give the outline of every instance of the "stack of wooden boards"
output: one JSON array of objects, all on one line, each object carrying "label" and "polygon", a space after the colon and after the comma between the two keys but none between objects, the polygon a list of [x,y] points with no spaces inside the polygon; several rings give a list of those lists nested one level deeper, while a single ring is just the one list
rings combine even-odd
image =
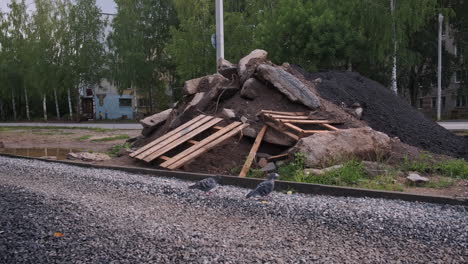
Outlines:
[{"label": "stack of wooden boards", "polygon": [[[283,112],[267,110],[261,110],[260,115],[262,117],[265,124],[257,135],[256,139],[243,166],[239,175],[241,177],[245,177],[247,174],[251,166],[262,141],[268,127],[272,128],[297,141],[301,138],[317,133],[324,133],[337,130],[339,129],[331,125],[337,123],[326,120],[319,120],[311,118],[309,113],[301,112]],[[325,130],[319,129],[309,130],[303,129],[293,124],[317,125]],[[270,157],[270,160],[287,158],[288,154],[287,153]]]},{"label": "stack of wooden boards", "polygon": [[[177,169],[196,158],[227,139],[241,132],[249,124],[244,124],[240,122],[235,122],[223,127],[215,126],[223,120],[223,119],[205,115],[200,115],[195,118],[151,142],[131,154],[131,157],[148,162],[151,162],[159,158],[164,161],[158,166],[172,170]],[[164,156],[164,154],[185,143],[193,145],[188,148],[175,155],[172,157]],[[191,140],[196,136],[209,129],[213,129],[217,131],[200,141]]]},{"label": "stack of wooden boards", "polygon": [[[319,120],[311,118],[309,114],[304,112],[282,112],[267,110],[261,110],[260,115],[263,119],[264,123],[270,127],[276,130],[297,141],[298,140],[303,137],[306,137],[316,133],[325,133],[338,130],[339,129],[331,124],[337,124],[337,122],[326,120]],[[320,127],[320,128],[309,130],[298,127],[299,124],[306,125],[316,125]]]}]

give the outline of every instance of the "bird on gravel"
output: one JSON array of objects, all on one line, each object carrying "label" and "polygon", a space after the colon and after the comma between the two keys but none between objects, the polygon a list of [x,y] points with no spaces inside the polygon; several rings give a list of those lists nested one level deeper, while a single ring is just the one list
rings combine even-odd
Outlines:
[{"label": "bird on gravel", "polygon": [[267,176],[267,180],[262,182],[261,183],[257,185],[257,187],[246,195],[246,198],[254,197],[259,196],[263,197],[268,195],[273,191],[274,187],[274,180],[280,176],[279,174],[275,173],[269,173]]},{"label": "bird on gravel", "polygon": [[221,177],[217,176],[215,177],[211,177],[201,180],[194,184],[189,186],[189,189],[198,189],[207,193],[208,194],[219,186],[220,178]]}]

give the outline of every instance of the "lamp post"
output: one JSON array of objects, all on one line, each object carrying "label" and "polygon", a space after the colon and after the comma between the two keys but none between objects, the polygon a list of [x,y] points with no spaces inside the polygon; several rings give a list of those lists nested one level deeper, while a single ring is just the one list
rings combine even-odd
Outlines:
[{"label": "lamp post", "polygon": [[218,65],[221,58],[224,58],[224,35],[223,14],[223,0],[215,0],[216,16],[216,55],[217,61],[216,65]]},{"label": "lamp post", "polygon": [[441,120],[441,93],[442,67],[442,28],[444,16],[440,13],[438,18],[439,22],[438,43],[438,78],[437,99],[437,120]]}]

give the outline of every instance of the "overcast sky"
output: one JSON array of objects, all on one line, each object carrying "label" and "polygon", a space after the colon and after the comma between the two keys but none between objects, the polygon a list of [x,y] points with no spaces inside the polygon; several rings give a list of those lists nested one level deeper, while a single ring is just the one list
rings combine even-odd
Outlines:
[{"label": "overcast sky", "polygon": [[[95,0],[97,1],[97,5],[102,9],[102,12],[107,13],[115,13],[115,4],[114,0]],[[0,0],[0,8],[3,12],[7,11],[7,5],[12,1],[10,0]],[[26,0],[26,3],[29,4],[34,2],[34,0]]]}]

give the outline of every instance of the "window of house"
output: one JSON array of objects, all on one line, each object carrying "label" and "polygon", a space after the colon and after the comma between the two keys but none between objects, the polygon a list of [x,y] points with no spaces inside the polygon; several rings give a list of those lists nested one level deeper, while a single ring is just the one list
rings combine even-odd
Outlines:
[{"label": "window of house", "polygon": [[122,107],[131,107],[132,105],[132,99],[122,98],[120,98],[119,101],[119,106]]},{"label": "window of house", "polygon": [[461,71],[456,71],[454,74],[454,82],[456,83],[460,83],[461,75]]},{"label": "window of house", "polygon": [[459,107],[467,107],[468,105],[468,96],[464,95],[459,95],[458,97],[457,95],[457,99],[456,106]]}]

